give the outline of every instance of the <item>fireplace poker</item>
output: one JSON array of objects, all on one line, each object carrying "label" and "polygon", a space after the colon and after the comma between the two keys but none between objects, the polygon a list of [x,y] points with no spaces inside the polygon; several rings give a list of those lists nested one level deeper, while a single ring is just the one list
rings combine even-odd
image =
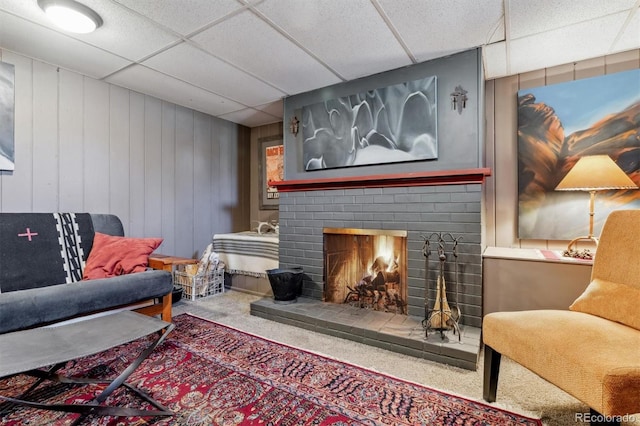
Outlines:
[{"label": "fireplace poker", "polygon": [[423,236],[425,240],[422,251],[425,258],[425,283],[424,290],[425,288],[424,297],[424,318],[422,322],[422,325],[425,330],[425,337],[427,336],[428,322],[428,316],[429,312],[428,301],[429,297],[428,296],[429,284],[428,286],[429,268],[430,244],[430,240],[431,236],[427,237]]}]

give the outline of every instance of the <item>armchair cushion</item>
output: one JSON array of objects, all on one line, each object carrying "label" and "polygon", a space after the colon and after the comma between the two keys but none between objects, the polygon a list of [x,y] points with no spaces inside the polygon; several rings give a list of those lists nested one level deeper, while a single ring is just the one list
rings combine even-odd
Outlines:
[{"label": "armchair cushion", "polygon": [[536,310],[515,312],[497,312],[487,315],[483,322],[483,339],[485,344],[495,349],[503,355],[517,362],[585,403],[599,412],[608,415],[620,415],[637,412],[640,405],[638,398],[640,391],[640,333],[635,329],[590,314],[560,310]]},{"label": "armchair cushion", "polygon": [[638,301],[640,301],[640,288],[632,287],[622,283],[617,283],[599,279],[594,279],[588,286],[581,296],[578,297],[569,308],[573,311],[586,313],[594,315],[632,327],[640,331],[640,315],[638,315]]}]

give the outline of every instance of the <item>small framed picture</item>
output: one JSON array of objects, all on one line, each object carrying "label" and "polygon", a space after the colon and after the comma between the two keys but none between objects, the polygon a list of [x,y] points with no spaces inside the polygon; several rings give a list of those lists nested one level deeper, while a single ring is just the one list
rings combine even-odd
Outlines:
[{"label": "small framed picture", "polygon": [[272,136],[258,139],[260,150],[259,159],[260,191],[260,210],[277,210],[279,207],[279,194],[276,187],[269,186],[269,182],[274,181],[282,181],[284,178],[284,148],[282,136]]}]

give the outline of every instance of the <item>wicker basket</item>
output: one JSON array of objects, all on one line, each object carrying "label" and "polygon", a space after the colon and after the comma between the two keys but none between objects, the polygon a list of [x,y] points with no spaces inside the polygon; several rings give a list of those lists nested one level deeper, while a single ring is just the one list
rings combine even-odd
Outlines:
[{"label": "wicker basket", "polygon": [[220,265],[216,268],[212,269],[201,275],[196,275],[190,274],[186,271],[182,270],[178,270],[174,271],[174,285],[179,285],[183,287],[184,291],[184,298],[192,300],[224,293],[224,266]]}]

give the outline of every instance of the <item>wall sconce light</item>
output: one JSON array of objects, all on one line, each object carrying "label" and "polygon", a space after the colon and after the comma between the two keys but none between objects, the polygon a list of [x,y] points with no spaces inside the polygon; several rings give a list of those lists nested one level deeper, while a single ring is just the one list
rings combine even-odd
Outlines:
[{"label": "wall sconce light", "polygon": [[586,236],[577,237],[570,242],[565,253],[566,256],[574,257],[572,249],[576,242],[582,240],[589,240],[594,242],[597,246],[598,240],[593,234],[594,212],[594,204],[596,191],[619,189],[639,189],[633,180],[607,155],[591,155],[581,157],[555,188],[558,191],[586,191],[590,192],[589,215],[589,234]]},{"label": "wall sconce light", "polygon": [[289,124],[290,132],[295,136],[297,136],[299,129],[299,121],[297,118],[297,116],[293,116],[290,120]]},{"label": "wall sconce light", "polygon": [[83,34],[92,32],[103,24],[103,21],[99,15],[90,8],[73,0],[38,0],[38,5],[55,25],[66,31]]},{"label": "wall sconce light", "polygon": [[466,108],[466,103],[468,99],[467,95],[467,91],[463,89],[461,85],[455,86],[454,92],[450,93],[452,104],[452,109],[457,110],[459,114],[462,114],[462,110]]}]

